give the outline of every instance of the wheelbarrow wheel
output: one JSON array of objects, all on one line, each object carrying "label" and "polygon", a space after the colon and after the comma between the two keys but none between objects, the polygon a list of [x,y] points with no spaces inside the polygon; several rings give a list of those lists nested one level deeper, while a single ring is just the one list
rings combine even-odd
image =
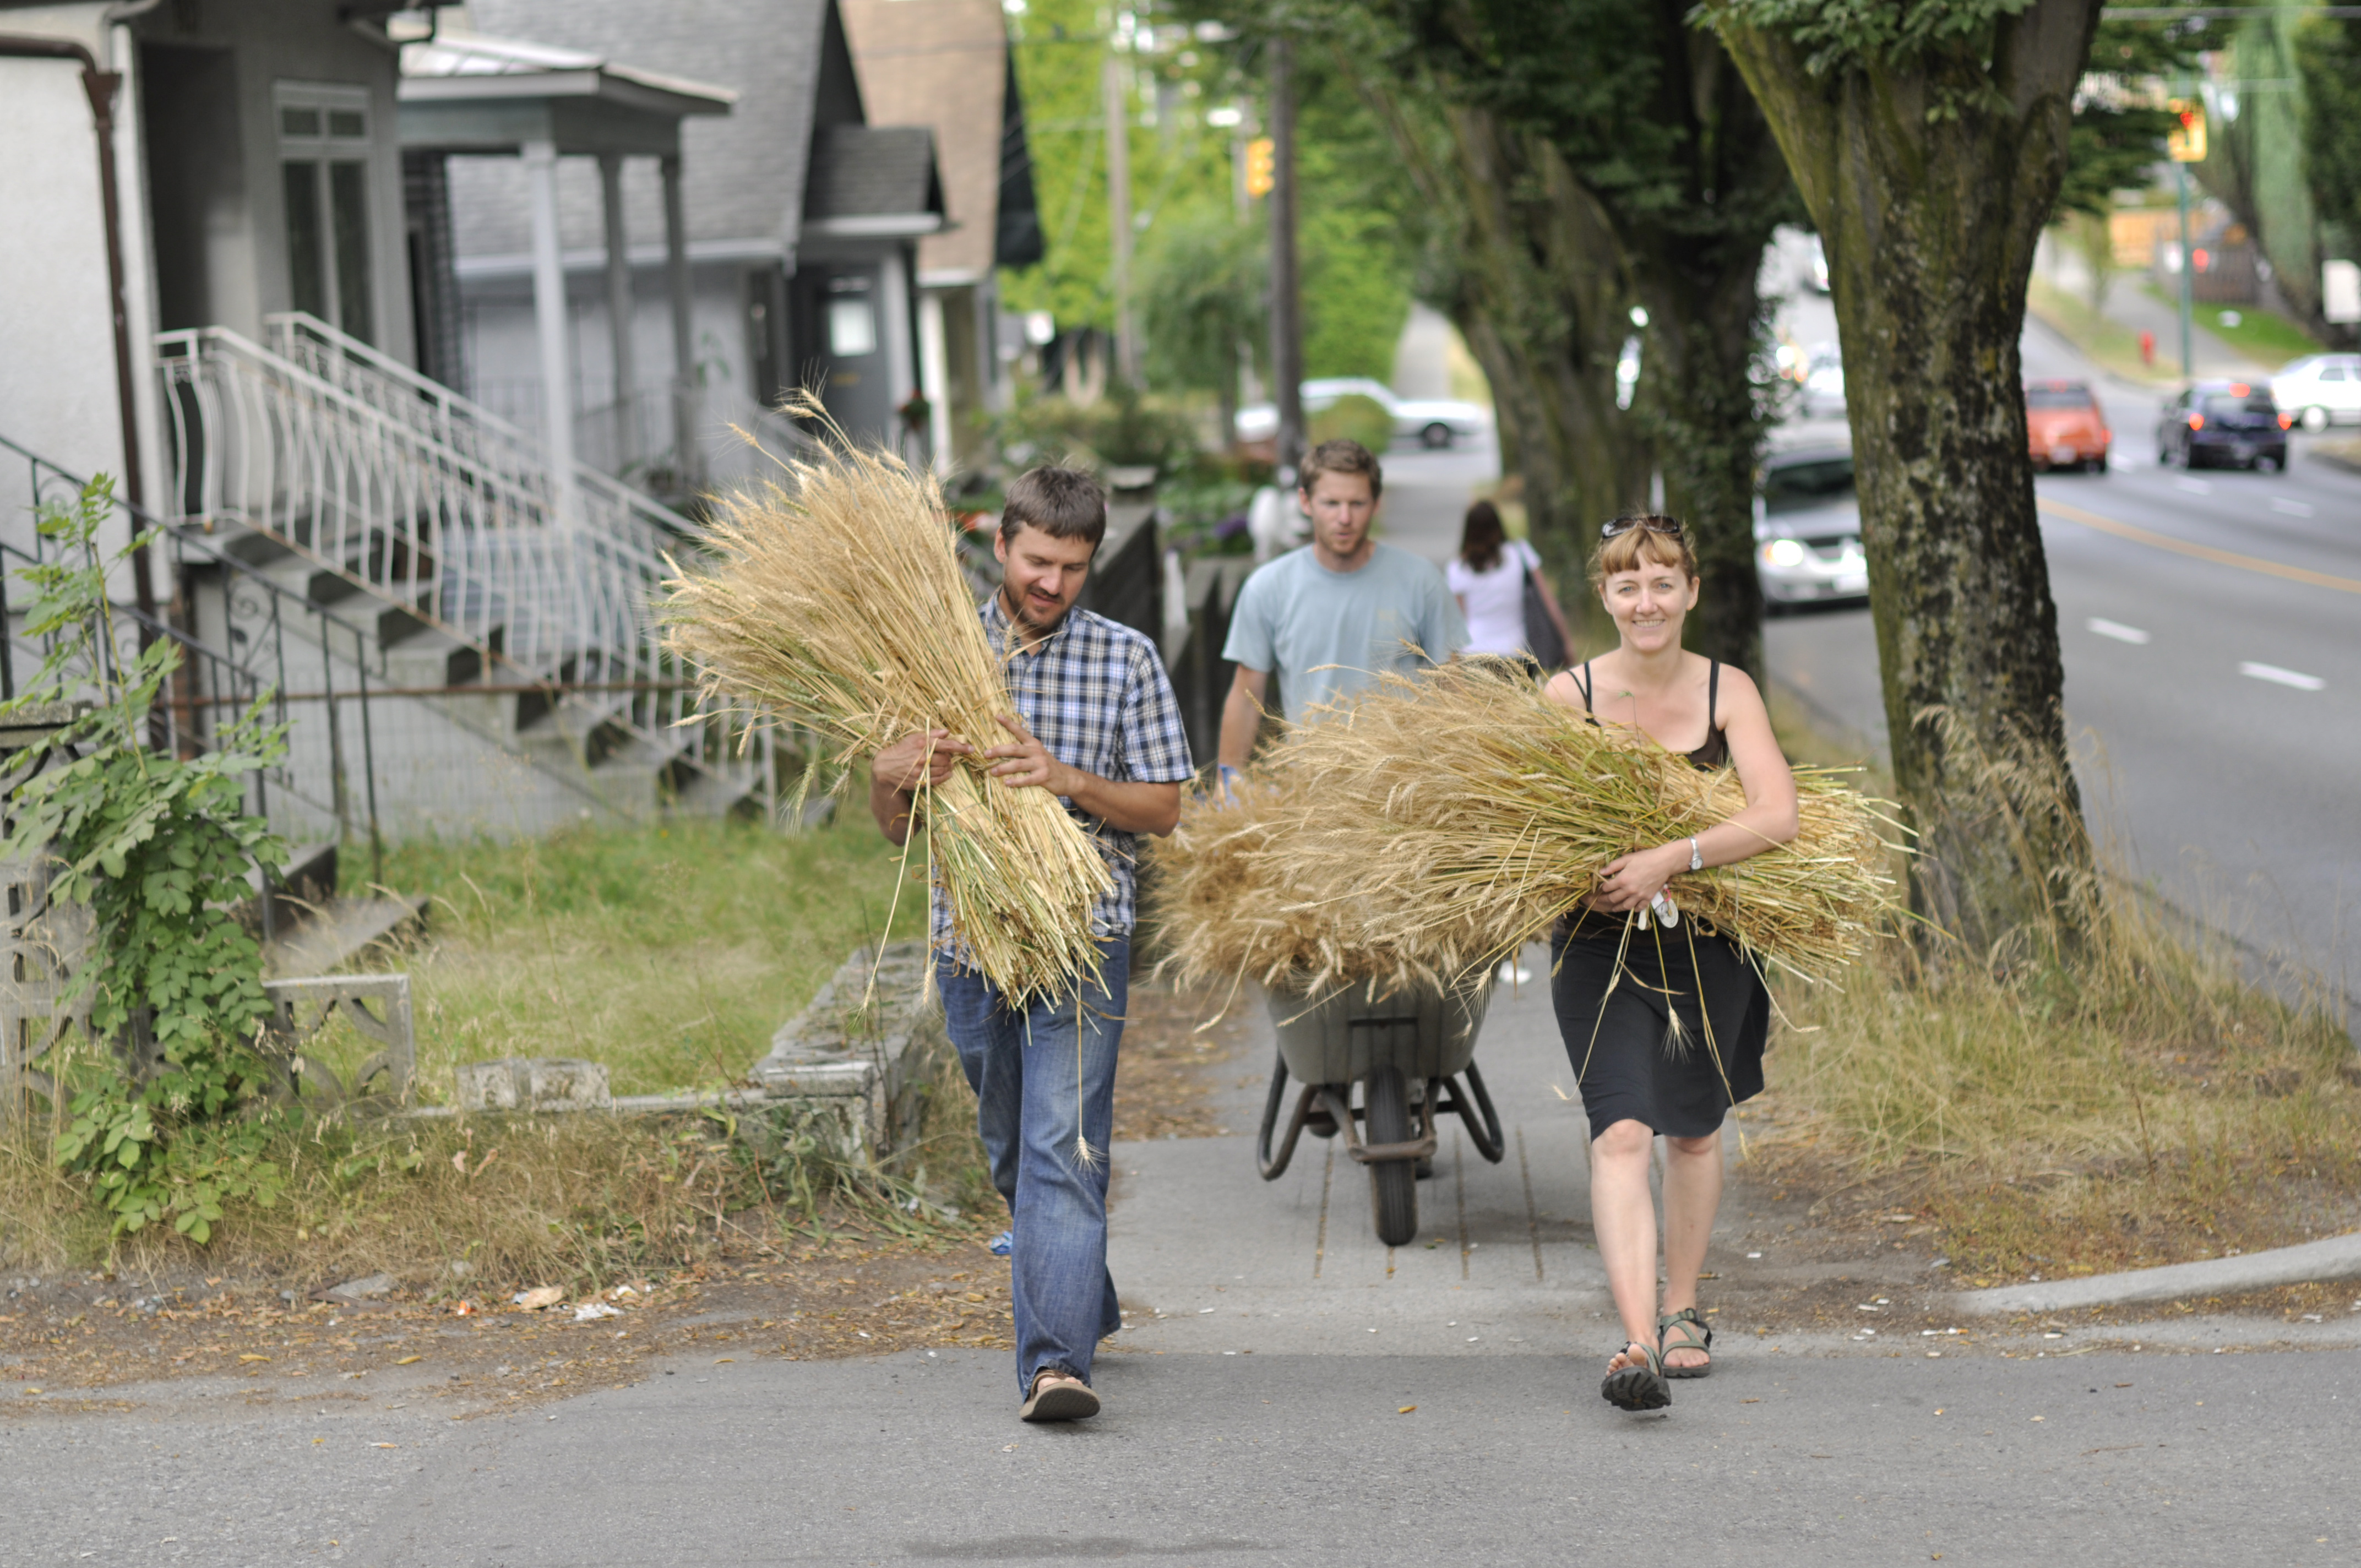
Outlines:
[{"label": "wheelbarrow wheel", "polygon": [[[1418,1228],[1415,1160],[1395,1159],[1369,1163],[1374,1224],[1379,1240],[1389,1245],[1403,1245],[1414,1239]],[[1404,1144],[1412,1139],[1411,1122],[1403,1076],[1398,1069],[1385,1068],[1374,1070],[1365,1081],[1365,1129],[1367,1142],[1373,1145]]]}]

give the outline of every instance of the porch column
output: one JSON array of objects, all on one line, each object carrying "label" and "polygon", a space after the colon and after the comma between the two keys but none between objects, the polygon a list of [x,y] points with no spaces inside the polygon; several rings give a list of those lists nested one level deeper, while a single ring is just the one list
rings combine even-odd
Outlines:
[{"label": "porch column", "polygon": [[527,175],[533,244],[534,298],[544,401],[543,437],[552,479],[552,501],[559,519],[571,521],[577,517],[567,315],[560,243],[556,183],[557,154],[554,142],[542,140],[523,143],[522,156]]},{"label": "porch column", "polygon": [[636,410],[637,379],[633,335],[632,284],[627,248],[621,181],[622,155],[610,152],[599,155],[605,235],[605,269],[614,383],[613,413],[615,431],[614,462],[619,474],[645,455],[639,448]]},{"label": "porch column", "polygon": [[703,468],[697,439],[698,401],[695,381],[695,346],[691,316],[692,299],[687,255],[681,159],[677,153],[664,157],[660,163],[665,225],[666,259],[675,356],[674,423],[678,473],[684,488],[702,484]]},{"label": "porch column", "polygon": [[929,404],[928,438],[931,453],[931,467],[938,476],[948,477],[953,466],[951,389],[949,378],[947,339],[941,291],[929,289],[921,291],[918,299],[919,389]]},{"label": "porch column", "polygon": [[881,327],[880,342],[889,386],[886,440],[894,451],[906,454],[909,433],[901,422],[899,411],[918,388],[914,291],[906,247],[898,241],[888,244],[881,259],[878,309]]}]

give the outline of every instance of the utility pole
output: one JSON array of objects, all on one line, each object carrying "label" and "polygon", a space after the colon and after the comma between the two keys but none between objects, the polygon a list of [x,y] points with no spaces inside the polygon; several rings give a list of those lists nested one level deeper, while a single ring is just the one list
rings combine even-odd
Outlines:
[{"label": "utility pole", "polygon": [[1104,59],[1103,77],[1109,189],[1115,319],[1115,367],[1117,378],[1127,386],[1137,387],[1139,374],[1137,343],[1133,321],[1131,278],[1134,237],[1131,209],[1128,157],[1128,121],[1122,69],[1112,46]]},{"label": "utility pole", "polygon": [[1270,38],[1270,130],[1273,146],[1272,192],[1269,199],[1271,357],[1278,422],[1277,458],[1283,484],[1291,483],[1306,441],[1300,388],[1303,375],[1300,288],[1296,238],[1295,120],[1290,79],[1292,45],[1282,32]]},{"label": "utility pole", "polygon": [[2184,379],[2193,380],[2193,279],[2196,264],[2191,232],[2189,163],[2203,160],[2207,154],[2207,129],[2202,101],[2192,95],[2173,101],[2168,105],[2179,122],[2168,137],[2168,152],[2176,168],[2180,236],[2180,323],[2181,365]]},{"label": "utility pole", "polygon": [[2184,380],[2193,380],[2193,258],[2191,236],[2190,186],[2187,163],[2176,161],[2180,236],[2179,301],[2179,330],[2181,367]]}]

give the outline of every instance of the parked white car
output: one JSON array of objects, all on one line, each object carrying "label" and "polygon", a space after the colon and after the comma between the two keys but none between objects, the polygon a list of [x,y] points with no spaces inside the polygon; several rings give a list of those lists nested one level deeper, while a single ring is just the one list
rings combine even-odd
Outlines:
[{"label": "parked white car", "polygon": [[2318,432],[2332,423],[2361,422],[2361,354],[2323,354],[2294,360],[2274,376],[2270,382],[2272,400],[2307,432]]},{"label": "parked white car", "polygon": [[[1492,413],[1479,405],[1455,400],[1404,400],[1380,381],[1363,378],[1337,378],[1306,380],[1300,388],[1305,415],[1324,411],[1345,396],[1365,396],[1385,407],[1392,416],[1395,439],[1414,439],[1430,448],[1444,448],[1489,430]],[[1241,442],[1268,441],[1277,433],[1278,417],[1275,406],[1268,403],[1244,407],[1236,417],[1236,435]]]}]

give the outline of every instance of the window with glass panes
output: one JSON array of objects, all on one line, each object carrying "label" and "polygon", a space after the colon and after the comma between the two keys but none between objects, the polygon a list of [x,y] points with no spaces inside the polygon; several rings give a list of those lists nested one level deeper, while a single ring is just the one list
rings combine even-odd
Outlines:
[{"label": "window with glass panes", "polygon": [[274,91],[292,306],[364,342],[373,343],[373,287],[368,216],[370,111],[367,88],[280,82]]}]

